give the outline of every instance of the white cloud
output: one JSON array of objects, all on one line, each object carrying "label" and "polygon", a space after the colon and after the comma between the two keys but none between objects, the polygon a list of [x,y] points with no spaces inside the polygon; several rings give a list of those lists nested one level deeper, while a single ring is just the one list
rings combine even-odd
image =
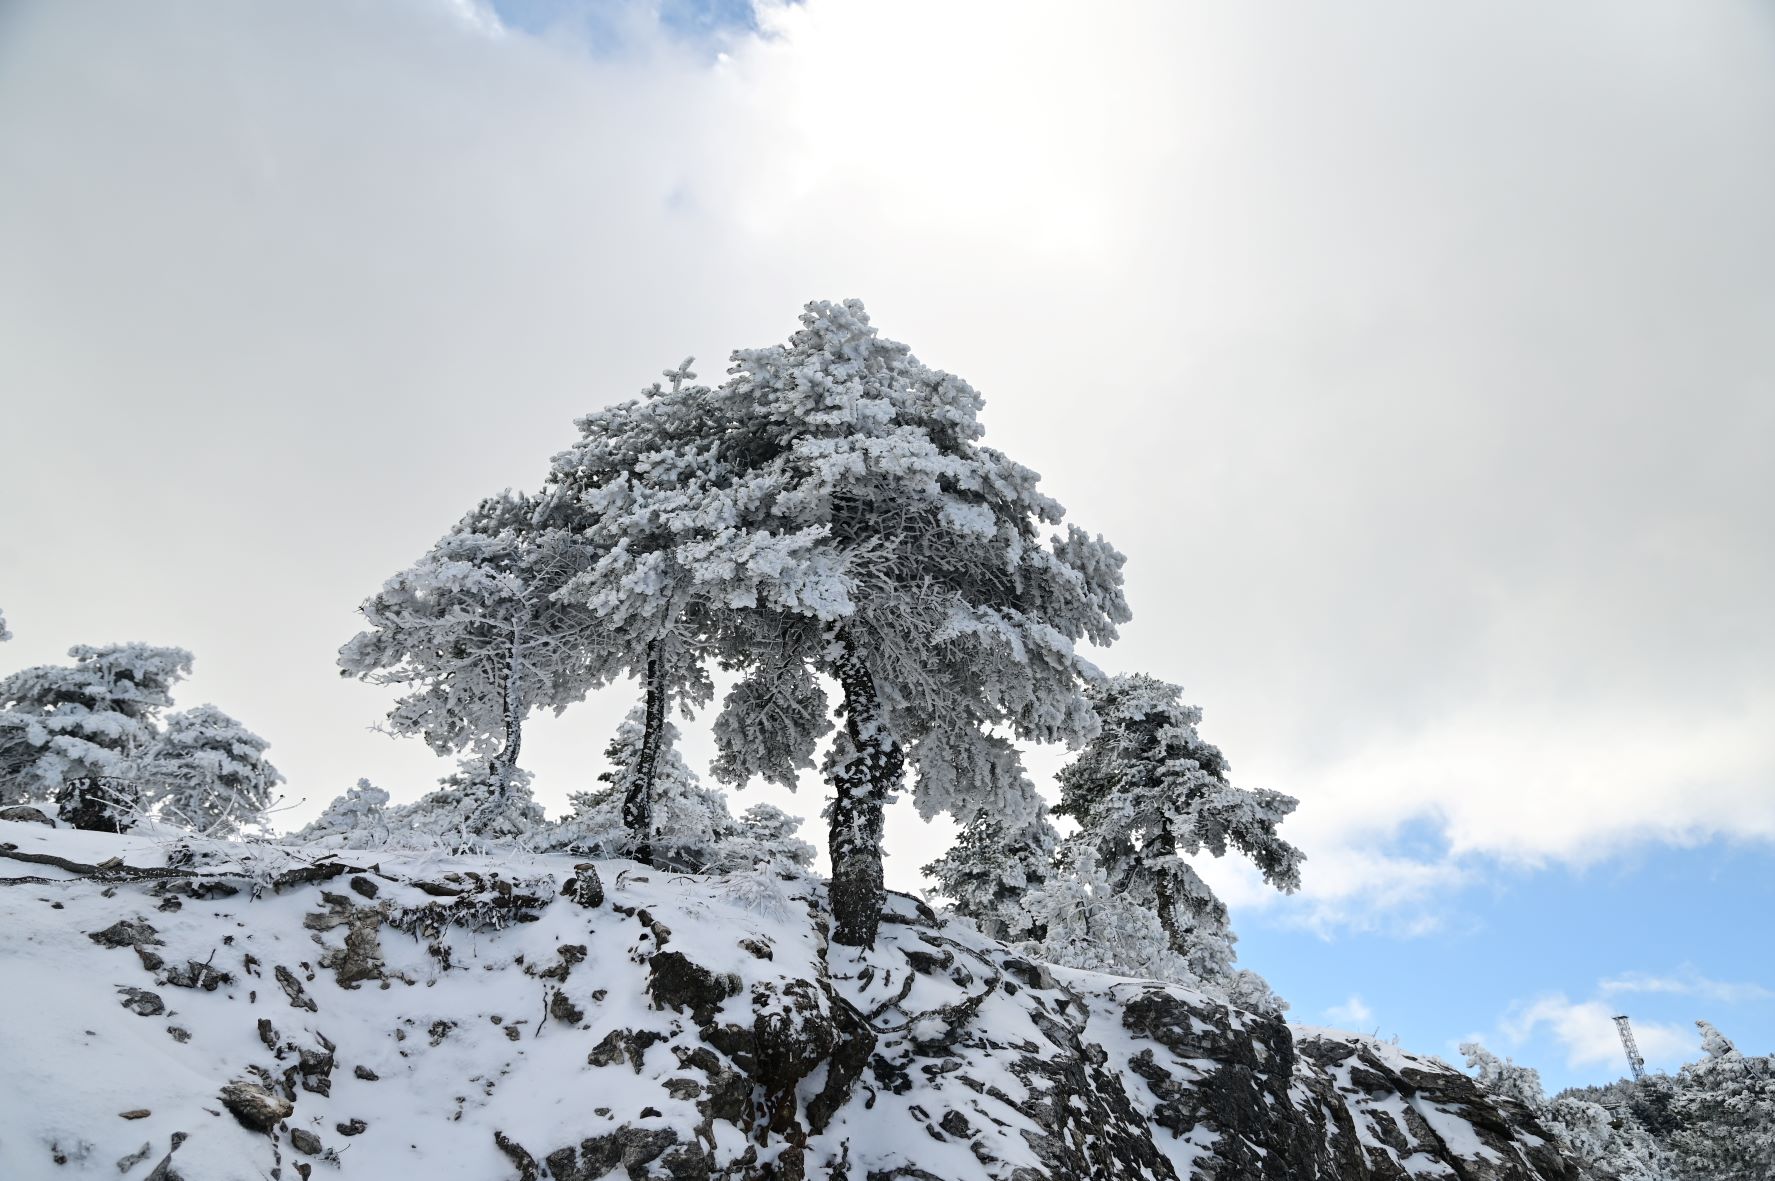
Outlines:
[{"label": "white cloud", "polygon": [[1358,1031],[1368,1028],[1374,1016],[1372,1009],[1365,1003],[1359,995],[1352,994],[1345,1003],[1328,1008],[1325,1012],[1326,1018],[1341,1027]]},{"label": "white cloud", "polygon": [[[1544,1030],[1565,1050],[1567,1066],[1572,1069],[1614,1063],[1625,1065],[1625,1053],[1613,1020],[1618,1010],[1601,1000],[1572,1001],[1564,993],[1553,993],[1514,1006],[1500,1021],[1500,1030],[1508,1045],[1519,1046]],[[1658,1022],[1635,1020],[1632,1025],[1637,1045],[1647,1061],[1656,1065],[1673,1064],[1693,1056],[1696,1040],[1693,1031]]]},{"label": "white cloud", "polygon": [[1599,982],[1599,990],[1606,995],[1643,993],[1694,996],[1724,1004],[1734,1004],[1775,999],[1775,990],[1753,982],[1729,982],[1712,980],[1702,975],[1693,966],[1686,966],[1680,973],[1673,975],[1657,975],[1641,972],[1628,972]]},{"label": "white cloud", "polygon": [[[885,330],[983,389],[991,442],[1047,473],[1047,488],[1126,551],[1136,621],[1103,663],[1183,680],[1244,781],[1297,793],[1311,923],[1433,927],[1437,899],[1489,856],[1582,861],[1640,840],[1774,839],[1775,547],[1769,543],[1775,279],[1775,157],[1766,151],[1775,84],[1751,10],[1613,0],[1567,5],[1300,7],[829,0],[764,8],[765,37],[736,37],[719,59],[633,27],[617,57],[490,26],[484,7],[447,0],[307,4],[20,6],[0,17],[0,258],[0,495],[18,507],[0,538],[0,591],[23,664],[82,641],[141,637],[197,650],[190,700],[214,699],[268,736],[306,815],[364,773],[408,799],[443,771],[424,749],[368,734],[380,695],[334,677],[329,654],[353,629],[351,607],[486,491],[535,482],[579,411],[627,395],[690,351],[715,375],[727,349],[781,339],[805,298],[862,295]],[[537,729],[530,747],[546,803],[587,785],[624,702],[621,691]],[[908,886],[944,836],[896,810],[890,876]],[[1439,848],[1400,847],[1401,832],[1428,825]]]}]

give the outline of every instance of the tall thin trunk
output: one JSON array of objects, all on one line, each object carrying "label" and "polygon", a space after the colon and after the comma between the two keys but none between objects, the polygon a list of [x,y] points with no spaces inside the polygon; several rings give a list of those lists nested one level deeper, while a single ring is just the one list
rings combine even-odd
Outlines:
[{"label": "tall thin trunk", "polygon": [[885,899],[881,849],[885,806],[902,782],[905,752],[885,721],[873,678],[851,640],[841,632],[837,637],[840,653],[832,668],[842,689],[846,732],[852,750],[846,759],[832,768],[831,777],[835,793],[830,815],[829,849],[832,863],[830,898],[834,917],[833,942],[856,947],[874,947]]},{"label": "tall thin trunk", "polygon": [[496,762],[498,788],[503,791],[515,770],[521,747],[523,713],[520,658],[522,637],[519,618],[514,615],[511,625],[511,643],[504,687],[503,710],[504,741]]},{"label": "tall thin trunk", "polygon": [[646,865],[653,865],[653,792],[666,723],[667,694],[662,640],[656,638],[649,643],[645,674],[643,734],[622,806],[623,824],[633,836],[634,859]]}]

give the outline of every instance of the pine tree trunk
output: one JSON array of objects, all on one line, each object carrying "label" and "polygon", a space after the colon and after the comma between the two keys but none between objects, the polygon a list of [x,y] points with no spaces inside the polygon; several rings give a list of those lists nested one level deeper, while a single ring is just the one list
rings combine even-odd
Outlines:
[{"label": "pine tree trunk", "polygon": [[501,711],[503,727],[502,747],[488,768],[491,781],[485,788],[475,787],[480,796],[464,825],[467,831],[477,836],[486,835],[499,825],[521,748],[523,710],[520,661],[521,631],[519,620],[515,615],[511,623],[511,641],[503,688]]},{"label": "pine tree trunk", "polygon": [[661,641],[656,639],[649,644],[645,681],[643,735],[622,806],[623,823],[633,837],[634,859],[646,865],[652,865],[653,788],[666,727],[666,692]]},{"label": "pine tree trunk", "polygon": [[497,759],[497,787],[503,792],[516,766],[521,747],[522,710],[522,695],[520,657],[521,634],[519,621],[515,616],[512,621],[511,646],[504,687],[503,718],[504,731],[502,748]]},{"label": "pine tree trunk", "polygon": [[1157,915],[1171,951],[1180,956],[1187,956],[1188,950],[1187,934],[1178,922],[1175,896],[1169,879],[1161,875],[1154,883]]},{"label": "pine tree trunk", "polygon": [[850,640],[841,633],[837,638],[841,653],[832,668],[842,688],[846,733],[852,749],[849,756],[831,770],[835,795],[830,814],[829,850],[832,862],[830,897],[834,920],[832,942],[855,947],[874,947],[885,899],[882,859],[884,808],[902,782],[905,752],[883,719],[879,696],[870,673]]}]

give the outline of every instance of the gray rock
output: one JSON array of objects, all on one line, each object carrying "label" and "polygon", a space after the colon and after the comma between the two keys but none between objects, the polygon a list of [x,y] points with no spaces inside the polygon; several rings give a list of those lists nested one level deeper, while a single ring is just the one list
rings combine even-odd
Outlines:
[{"label": "gray rock", "polygon": [[118,991],[123,995],[122,1006],[141,1016],[155,1016],[165,1013],[165,1004],[158,994],[151,991],[133,987],[119,987]]},{"label": "gray rock", "polygon": [[581,1141],[579,1145],[560,1149],[547,1155],[546,1162],[554,1181],[599,1181],[620,1167],[631,1179],[647,1176],[647,1167],[678,1142],[678,1134],[672,1129],[641,1129],[625,1125],[613,1132]]},{"label": "gray rock", "polygon": [[37,808],[25,805],[15,805],[0,808],[0,820],[47,825],[54,828],[54,820]]},{"label": "gray rock", "polygon": [[88,938],[99,945],[110,948],[154,946],[163,945],[164,941],[159,938],[157,930],[144,919],[122,920],[100,931],[88,933]]},{"label": "gray rock", "polygon": [[582,907],[591,908],[602,906],[605,898],[605,891],[595,865],[588,863],[579,863],[574,866],[574,875],[562,889],[562,895],[572,900]]},{"label": "gray rock", "polygon": [[115,1163],[119,1173],[127,1173],[149,1156],[152,1150],[150,1142],[146,1141],[136,1150],[122,1157]]},{"label": "gray rock", "polygon": [[657,1006],[689,1010],[699,1025],[711,1023],[715,1012],[727,999],[737,995],[741,987],[739,977],[731,973],[715,973],[693,962],[678,951],[659,951],[650,956],[647,989]]},{"label": "gray rock", "polygon": [[237,1080],[224,1086],[218,1096],[224,1107],[245,1127],[253,1131],[268,1133],[292,1114],[294,1106],[291,1101],[258,1084],[243,1080]]},{"label": "gray rock", "polygon": [[316,1133],[304,1128],[293,1128],[290,1132],[290,1140],[292,1145],[297,1151],[309,1156],[318,1156],[323,1150],[322,1142]]}]

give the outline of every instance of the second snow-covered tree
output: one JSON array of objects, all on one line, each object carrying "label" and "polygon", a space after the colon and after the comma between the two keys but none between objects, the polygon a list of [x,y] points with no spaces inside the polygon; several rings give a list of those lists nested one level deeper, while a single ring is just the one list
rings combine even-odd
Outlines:
[{"label": "second snow-covered tree", "polygon": [[544,544],[548,535],[533,527],[539,505],[531,498],[509,494],[487,499],[409,568],[392,578],[360,608],[369,626],[340,650],[342,674],[406,689],[387,717],[393,733],[421,735],[438,753],[470,752],[463,766],[428,801],[440,811],[443,828],[471,837],[505,835],[534,808],[519,763],[524,719],[536,707],[562,709],[608,677],[610,653],[597,620],[552,596],[575,572],[573,553]]},{"label": "second snow-covered tree", "polygon": [[1182,703],[1180,687],[1143,675],[1119,675],[1091,688],[1089,695],[1101,725],[1099,733],[1059,775],[1061,798],[1055,813],[1075,820],[1080,828],[1062,850],[1062,862],[1088,866],[1113,892],[1152,912],[1169,951],[1187,962],[1192,973],[1207,983],[1232,977],[1234,956],[1226,909],[1193,866],[1189,858],[1238,852],[1251,861],[1270,885],[1287,892],[1299,887],[1302,853],[1278,834],[1278,827],[1298,801],[1277,791],[1234,787],[1223,754],[1199,735],[1200,710]]},{"label": "second snow-covered tree", "polygon": [[144,805],[157,808],[161,818],[215,836],[228,836],[244,827],[264,825],[272,801],[272,791],[284,778],[265,757],[268,742],[213,705],[206,704],[168,716],[164,727],[143,762],[140,773]]},{"label": "second snow-covered tree", "polygon": [[[132,782],[136,777],[139,759],[155,741],[157,714],[171,703],[171,686],[191,671],[192,655],[181,649],[132,643],[71,648],[72,665],[31,667],[0,679],[0,804],[55,798],[68,780]],[[126,809],[135,805],[133,799],[116,801]]]}]

